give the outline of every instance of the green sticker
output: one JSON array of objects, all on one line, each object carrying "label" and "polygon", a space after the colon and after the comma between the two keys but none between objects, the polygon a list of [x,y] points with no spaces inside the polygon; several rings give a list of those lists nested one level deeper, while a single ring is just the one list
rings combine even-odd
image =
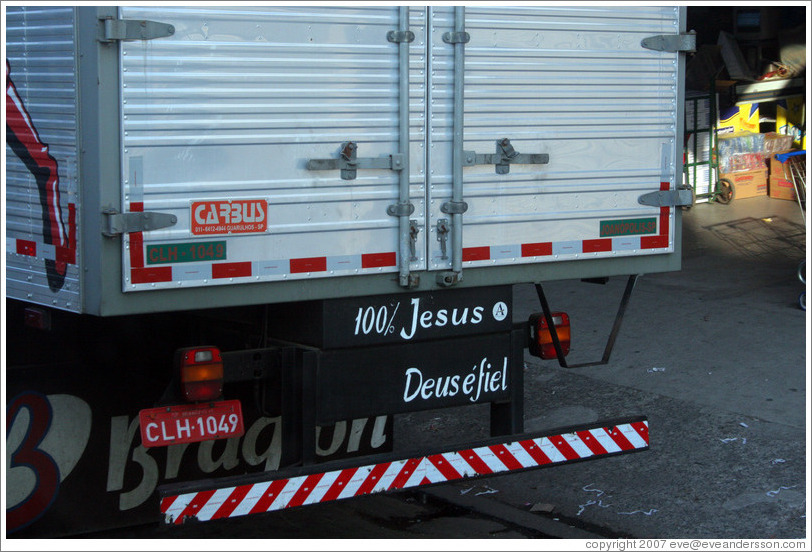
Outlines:
[{"label": "green sticker", "polygon": [[226,241],[216,241],[214,242],[184,243],[147,245],[147,257],[146,261],[148,265],[175,263],[209,261],[222,260],[226,259]]},{"label": "green sticker", "polygon": [[657,219],[653,218],[631,219],[604,221],[600,221],[600,237],[611,237],[632,235],[655,234],[657,230]]}]

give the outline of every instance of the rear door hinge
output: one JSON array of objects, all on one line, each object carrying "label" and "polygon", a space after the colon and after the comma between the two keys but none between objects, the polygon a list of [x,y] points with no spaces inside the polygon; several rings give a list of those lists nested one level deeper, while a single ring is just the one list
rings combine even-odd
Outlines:
[{"label": "rear door hinge", "polygon": [[693,204],[692,194],[690,188],[679,188],[681,189],[652,192],[639,196],[638,200],[638,204],[655,207],[665,207],[688,206]]},{"label": "rear door hinge", "polygon": [[646,37],[640,42],[640,46],[649,50],[654,50],[658,52],[696,52],[696,31],[689,31],[691,32],[673,35],[658,35]]},{"label": "rear door hinge", "polygon": [[165,213],[153,212],[136,212],[120,213],[114,209],[107,209],[102,212],[103,216],[103,225],[102,234],[106,236],[111,237],[125,233],[149,231],[170,227],[177,223],[177,216]]},{"label": "rear door hinge", "polygon": [[99,40],[102,42],[108,42],[132,40],[148,40],[168,37],[174,35],[176,29],[173,25],[159,22],[144,20],[126,20],[109,17],[102,19],[103,25],[101,36]]},{"label": "rear door hinge", "polygon": [[665,52],[696,52],[696,31],[689,31],[691,32],[679,34],[657,35],[644,38],[641,42],[642,47],[651,50]]}]

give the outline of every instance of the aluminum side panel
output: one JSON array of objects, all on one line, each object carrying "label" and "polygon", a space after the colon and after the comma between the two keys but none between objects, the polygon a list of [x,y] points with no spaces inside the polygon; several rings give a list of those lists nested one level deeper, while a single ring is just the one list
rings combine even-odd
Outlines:
[{"label": "aluminum side panel", "polygon": [[[398,201],[398,172],[386,169],[359,170],[355,180],[341,180],[338,170],[307,170],[308,159],[337,158],[343,141],[357,142],[359,158],[387,157],[398,151],[398,46],[387,41],[387,32],[398,28],[398,8],[241,7],[121,8],[124,19],[150,19],[172,24],[176,33],[170,38],[122,43],[123,189],[125,210],[172,213],[179,222],[169,229],[127,235],[124,240],[124,290],[202,286],[254,281],[260,282],[397,271],[398,243],[397,218],[386,214],[387,207]],[[415,206],[414,218],[424,218],[424,19],[425,9],[412,9],[410,26],[417,37],[411,48],[411,201]],[[228,201],[268,205],[254,230],[231,231],[222,224]],[[201,244],[225,248],[224,255],[187,258],[180,263],[164,245]],[[425,255],[418,241],[413,269],[425,268]],[[201,227],[199,217],[211,223]]]},{"label": "aluminum side panel", "polygon": [[[675,188],[678,171],[678,54],[657,52],[642,48],[639,41],[650,35],[679,33],[678,8],[667,7],[608,7],[465,8],[465,28],[471,39],[465,46],[464,150],[494,154],[496,141],[507,136],[518,153],[549,153],[548,165],[512,165],[508,175],[497,175],[493,165],[465,167],[463,196],[469,207],[463,218],[463,262],[469,267],[669,253],[674,251],[674,213],[637,204],[639,195],[666,187]],[[453,86],[453,48],[442,41],[442,34],[453,29],[454,17],[452,8],[433,8],[431,20],[433,98],[429,120],[431,131],[430,230],[436,236],[436,220],[447,217],[438,209],[451,195],[451,157]],[[451,259],[442,259],[438,240],[430,239],[430,269],[449,269]],[[611,226],[618,221],[632,224]]]},{"label": "aluminum side panel", "polygon": [[7,120],[5,175],[6,280],[8,297],[71,311],[81,310],[79,257],[76,250],[81,235],[77,223],[80,208],[78,191],[75,26],[75,8],[52,7],[9,7],[5,9],[7,78],[6,82]]}]

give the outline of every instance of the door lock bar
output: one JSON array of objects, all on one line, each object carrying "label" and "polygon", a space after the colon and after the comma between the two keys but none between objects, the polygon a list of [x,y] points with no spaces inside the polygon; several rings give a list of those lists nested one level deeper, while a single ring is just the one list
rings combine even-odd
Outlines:
[{"label": "door lock bar", "polygon": [[494,154],[481,154],[471,151],[465,151],[463,157],[463,166],[486,165],[495,165],[495,172],[498,174],[509,174],[511,164],[545,164],[549,163],[549,154],[542,153],[532,154],[523,154],[516,151],[508,138],[503,138],[496,141],[496,150]]}]

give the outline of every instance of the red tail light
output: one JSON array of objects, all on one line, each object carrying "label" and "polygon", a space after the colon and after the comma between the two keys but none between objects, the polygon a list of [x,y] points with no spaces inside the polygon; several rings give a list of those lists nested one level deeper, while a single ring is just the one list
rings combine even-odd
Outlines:
[{"label": "red tail light", "polygon": [[223,377],[223,362],[219,349],[212,347],[199,347],[179,350],[177,354],[179,363],[180,387],[183,397],[190,402],[216,400],[222,395]]},{"label": "red tail light", "polygon": [[[531,333],[530,352],[535,356],[545,359],[556,359],[557,355],[551,333],[547,323],[546,317],[542,314],[535,314],[530,317]],[[556,312],[551,314],[556,331],[561,347],[564,357],[569,353],[571,337],[569,316],[563,312]]]}]

